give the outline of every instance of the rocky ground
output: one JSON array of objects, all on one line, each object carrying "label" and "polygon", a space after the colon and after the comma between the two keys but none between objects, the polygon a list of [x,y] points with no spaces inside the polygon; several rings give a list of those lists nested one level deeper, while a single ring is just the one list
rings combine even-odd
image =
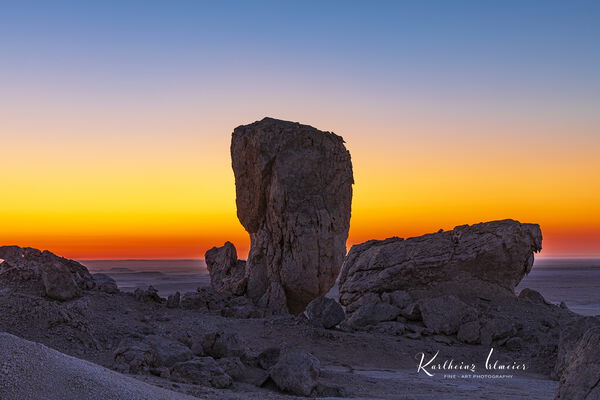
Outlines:
[{"label": "rocky ground", "polygon": [[[170,309],[163,303],[139,301],[131,294],[109,294],[98,291],[91,291],[82,297],[63,303],[30,294],[14,292],[4,289],[0,296],[0,330],[40,343],[66,354],[92,362],[108,368],[117,368],[131,376],[150,384],[205,399],[291,399],[268,380],[263,387],[234,380],[229,387],[215,388],[212,383],[186,384],[165,376],[159,365],[150,362],[138,369],[120,366],[115,356],[124,338],[130,338],[133,343],[142,342],[149,337],[161,337],[163,342],[175,341],[190,351],[208,334],[219,332],[236,334],[239,339],[220,354],[212,353],[217,361],[233,354],[250,359],[269,348],[307,350],[319,360],[321,372],[318,381],[322,388],[321,397],[340,396],[356,398],[393,399],[435,399],[435,394],[449,391],[456,396],[468,395],[472,398],[495,398],[494,393],[513,392],[517,398],[525,392],[532,398],[546,399],[556,385],[554,381],[540,380],[541,375],[534,371],[518,374],[519,380],[509,379],[500,381],[482,380],[433,379],[416,373],[415,355],[423,351],[431,353],[440,350],[440,357],[468,360],[482,360],[488,354],[482,345],[465,345],[447,337],[425,336],[416,340],[404,335],[393,335],[385,333],[352,332],[314,327],[306,319],[292,316],[243,319],[221,317],[220,312],[207,309]],[[176,360],[184,360],[191,356],[174,345],[175,349],[164,351]],[[511,358],[521,359],[519,352],[502,350],[501,355]],[[481,392],[481,397],[474,397],[474,392]]]}]

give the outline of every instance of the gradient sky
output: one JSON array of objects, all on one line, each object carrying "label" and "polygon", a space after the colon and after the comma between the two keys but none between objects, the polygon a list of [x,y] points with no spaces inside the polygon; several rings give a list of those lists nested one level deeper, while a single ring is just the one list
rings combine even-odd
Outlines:
[{"label": "gradient sky", "polygon": [[269,116],[308,124],[343,135],[352,154],[356,182],[349,244],[392,236],[412,236],[469,223],[506,218],[541,224],[544,235],[544,255],[600,255],[600,1],[406,1],[382,2],[316,1],[218,1],[59,1],[5,1],[0,4],[0,222],[0,243],[44,248],[71,258],[200,258],[206,249],[231,239],[245,255],[249,240],[236,218],[233,174],[230,167],[229,144],[232,128]]}]

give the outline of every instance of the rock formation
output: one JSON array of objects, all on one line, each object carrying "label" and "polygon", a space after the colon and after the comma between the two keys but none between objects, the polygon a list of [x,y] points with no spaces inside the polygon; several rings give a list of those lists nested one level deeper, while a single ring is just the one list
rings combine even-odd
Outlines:
[{"label": "rock formation", "polygon": [[[246,267],[246,292],[256,302],[269,293],[279,296],[280,290],[272,284],[282,285],[289,311],[296,313],[302,312],[310,301],[324,294],[332,287],[339,272],[346,251],[345,247],[349,226],[353,179],[350,156],[340,136],[297,123],[266,118],[257,122],[236,128],[233,133],[231,146],[232,164],[235,177],[237,214],[240,221],[251,237],[251,247]],[[262,303],[274,303],[272,299],[262,299]]]},{"label": "rock formation", "polygon": [[476,293],[480,295],[489,296],[502,291],[514,293],[514,288],[531,269],[535,252],[541,250],[542,235],[538,225],[521,223],[511,220],[503,220],[471,225],[458,226],[451,231],[435,233],[409,239],[393,238],[379,241],[373,240],[352,247],[345,261],[340,278],[340,301],[351,313],[362,303],[376,303],[382,301],[382,296],[398,290],[425,291],[437,286],[453,286],[454,291]]},{"label": "rock formation", "polygon": [[205,260],[211,279],[211,284],[217,291],[228,291],[235,295],[240,295],[244,294],[246,287],[246,283],[245,270],[246,262],[242,260],[238,260],[235,246],[230,242],[226,242],[221,248],[214,247],[206,252],[205,256]]},{"label": "rock formation", "polygon": [[41,290],[45,296],[57,300],[65,301],[81,296],[83,290],[88,290],[95,287],[94,279],[85,266],[75,261],[60,257],[48,251],[42,251],[31,248],[23,248],[16,246],[2,246],[0,250],[0,259],[4,260],[0,265],[0,280],[18,285],[24,284],[29,285],[32,289]]},{"label": "rock formation", "polygon": [[560,384],[556,400],[596,400],[600,399],[600,327],[596,327],[588,330],[577,344],[567,363],[563,374],[560,380]]}]

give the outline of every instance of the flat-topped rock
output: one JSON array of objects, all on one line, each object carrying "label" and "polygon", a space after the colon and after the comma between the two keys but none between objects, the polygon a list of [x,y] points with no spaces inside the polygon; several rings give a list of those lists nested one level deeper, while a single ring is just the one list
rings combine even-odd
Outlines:
[{"label": "flat-topped rock", "polygon": [[514,292],[514,288],[531,269],[534,261],[534,253],[541,250],[542,235],[539,226],[534,224],[523,224],[513,220],[503,220],[477,224],[459,226],[450,231],[434,233],[408,239],[394,238],[383,240],[372,240],[352,247],[345,261],[340,278],[340,302],[352,309],[352,305],[364,298],[371,297],[378,298],[383,294],[400,290],[429,290],[437,285],[446,284],[453,284],[457,291],[464,290],[485,292],[492,290]]},{"label": "flat-topped rock", "polygon": [[246,267],[247,285],[246,292],[254,301],[272,302],[262,296],[280,292],[271,290],[274,283],[281,285],[285,293],[288,309],[295,314],[303,311],[310,301],[324,294],[332,287],[339,272],[346,250],[346,242],[349,226],[353,179],[351,159],[340,136],[298,123],[266,118],[260,121],[236,128],[233,132],[231,146],[232,164],[235,177],[237,214],[240,221],[251,237],[251,247]]}]

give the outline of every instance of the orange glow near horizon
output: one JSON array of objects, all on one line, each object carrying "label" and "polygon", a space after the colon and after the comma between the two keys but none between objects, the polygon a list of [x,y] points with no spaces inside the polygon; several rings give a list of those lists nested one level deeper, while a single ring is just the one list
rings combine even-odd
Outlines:
[{"label": "orange glow near horizon", "polygon": [[[2,176],[3,186],[0,214],[2,222],[1,243],[47,249],[63,256],[76,259],[157,258],[202,258],[205,251],[228,240],[235,244],[241,258],[247,255],[250,240],[236,218],[234,181],[228,151],[230,129],[224,124],[211,130],[217,133],[202,141],[184,132],[177,144],[158,136],[135,145],[114,138],[92,154],[82,151],[81,144],[74,143],[29,149],[29,154],[17,152],[3,155],[1,167],[12,172]],[[452,143],[414,125],[398,131],[382,129],[372,141],[362,134],[362,128],[346,125],[341,121],[315,121],[315,127],[324,129],[339,123],[353,158],[355,182],[349,246],[371,239],[381,239],[392,236],[410,237],[462,225],[507,218],[540,224],[544,235],[542,256],[565,255],[600,255],[600,164],[593,146],[571,147],[565,143],[550,146],[535,145],[535,136],[491,136],[483,143]],[[13,137],[15,148],[27,145]]]}]

